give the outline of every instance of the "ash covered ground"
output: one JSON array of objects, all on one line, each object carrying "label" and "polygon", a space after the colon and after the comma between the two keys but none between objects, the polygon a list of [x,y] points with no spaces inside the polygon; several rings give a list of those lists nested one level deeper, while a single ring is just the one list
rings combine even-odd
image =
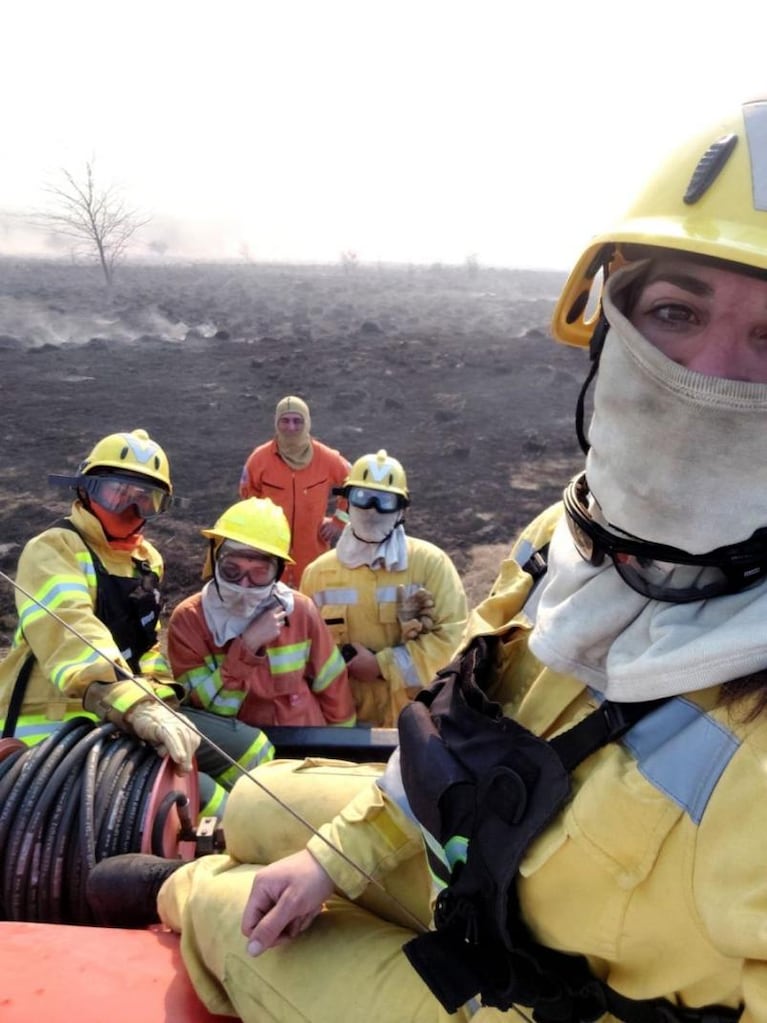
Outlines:
[{"label": "ash covered ground", "polygon": [[[67,511],[69,502],[46,484],[47,473],[72,471],[97,439],[109,432],[144,427],[167,451],[182,504],[146,529],[165,555],[167,611],[198,586],[204,543],[198,532],[236,499],[240,468],[253,446],[272,436],[274,405],[287,392],[302,395],[311,407],[314,436],[353,458],[382,447],[401,460],[407,470],[412,498],[407,529],[446,548],[463,576],[471,603],[483,597],[515,532],[558,495],[582,460],[572,427],[576,397],[587,368],[587,354],[553,343],[547,328],[564,275],[553,272],[433,267],[316,267],[206,264],[122,267],[111,294],[90,266],[0,259],[0,379],[2,383],[0,502],[0,569],[12,575],[23,543]],[[8,644],[15,622],[12,587],[0,581],[0,645]]]}]

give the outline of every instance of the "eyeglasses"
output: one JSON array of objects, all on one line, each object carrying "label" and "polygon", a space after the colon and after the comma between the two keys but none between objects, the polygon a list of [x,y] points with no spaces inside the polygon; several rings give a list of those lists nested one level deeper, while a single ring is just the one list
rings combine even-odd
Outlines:
[{"label": "eyeglasses", "polygon": [[267,569],[276,570],[277,558],[262,552],[252,551],[238,551],[223,554],[217,561],[217,569],[220,576],[225,582],[233,584],[240,584],[246,577],[251,585],[256,586],[263,585],[271,579],[265,579],[264,574]]},{"label": "eyeglasses", "polygon": [[589,488],[584,473],[570,481],[563,495],[566,518],[577,551],[584,560],[595,566],[602,565],[606,556],[611,559],[621,579],[636,592],[655,600],[677,603],[686,603],[738,592],[760,583],[767,575],[767,528],[758,530],[748,540],[719,548],[701,555],[693,555],[683,550],[634,538],[616,536],[595,522],[588,507]]},{"label": "eyeglasses", "polygon": [[77,480],[77,486],[88,493],[91,499],[108,511],[120,513],[134,506],[138,514],[145,519],[151,518],[168,510],[172,503],[172,496],[166,490],[134,477],[103,475],[84,475]]},{"label": "eyeglasses", "polygon": [[348,501],[351,506],[365,510],[373,507],[380,513],[390,513],[396,511],[400,506],[401,500],[400,496],[392,492],[354,486],[349,489],[347,497]]}]

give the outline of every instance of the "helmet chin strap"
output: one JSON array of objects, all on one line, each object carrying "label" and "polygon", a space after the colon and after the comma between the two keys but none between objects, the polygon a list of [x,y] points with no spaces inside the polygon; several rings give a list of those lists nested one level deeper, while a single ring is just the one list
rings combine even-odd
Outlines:
[{"label": "helmet chin strap", "polygon": [[591,364],[588,374],[582,386],[577,399],[575,417],[575,425],[578,442],[584,454],[588,454],[591,445],[586,435],[584,422],[585,418],[585,402],[590,387],[596,377],[605,340],[609,328],[609,324],[603,312],[601,311],[589,343],[589,349]]}]

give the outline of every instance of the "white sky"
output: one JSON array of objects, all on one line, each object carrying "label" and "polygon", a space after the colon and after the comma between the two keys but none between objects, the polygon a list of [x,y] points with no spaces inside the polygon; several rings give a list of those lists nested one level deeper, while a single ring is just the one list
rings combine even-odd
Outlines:
[{"label": "white sky", "polygon": [[[343,250],[354,250],[362,261],[462,262],[472,253],[485,265],[568,267],[592,234],[611,224],[664,153],[695,130],[747,98],[767,92],[767,5],[757,0],[645,0],[580,3],[569,0],[173,0],[6,0],[2,14],[0,169],[0,214],[40,206],[60,166],[75,170],[92,156],[103,183],[119,182],[132,202],[154,217],[141,238],[167,242],[170,254],[233,259],[247,251],[254,260],[337,260]],[[21,235],[0,215],[0,254],[20,247]]]}]

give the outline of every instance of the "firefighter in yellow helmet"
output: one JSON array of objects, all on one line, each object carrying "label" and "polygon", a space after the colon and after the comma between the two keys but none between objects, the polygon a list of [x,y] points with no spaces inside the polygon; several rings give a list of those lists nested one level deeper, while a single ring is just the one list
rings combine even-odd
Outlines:
[{"label": "firefighter in yellow helmet", "polygon": [[172,499],[170,468],[165,452],[143,429],[107,435],[97,442],[73,475],[48,477],[51,484],[72,489],[76,494],[69,515],[28,542],[18,562],[16,599],[19,621],[11,651],[0,667],[0,714],[4,719],[4,732],[33,745],[57,730],[63,720],[86,711],[152,743],[163,755],[167,752],[182,771],[189,771],[200,738],[150,695],[176,705],[178,692],[158,643],[162,558],[142,533],[147,521],[169,509]]},{"label": "firefighter in yellow helmet", "polygon": [[[266,498],[248,498],[228,508],[212,528],[201,531],[210,542],[203,575],[207,581],[201,591],[185,599],[172,613],[168,631],[168,653],[174,675],[187,689],[186,711],[197,726],[229,752],[227,735],[234,735],[233,722],[257,736],[272,757],[272,746],[258,728],[274,725],[354,725],[355,715],[344,662],[312,601],[279,581],[290,558],[290,530],[283,510]],[[237,779],[231,767],[222,782]]]},{"label": "firefighter in yellow helmet", "polygon": [[[584,471],[566,487],[562,503],[541,514],[515,542],[488,599],[472,612],[456,665],[400,716],[400,747],[380,780],[362,789],[321,832],[344,853],[344,860],[315,836],[304,850],[263,868],[224,870],[205,859],[172,875],[158,895],[162,918],[185,933],[184,957],[198,989],[214,1011],[236,1011],[246,1023],[264,1018],[321,1021],[339,1018],[331,992],[345,991],[352,946],[356,1016],[372,1020],[513,1020],[533,1012],[537,1021],[718,1022],[767,1019],[767,873],[764,869],[767,725],[767,541],[767,463],[762,452],[767,420],[767,100],[746,105],[676,151],[618,227],[596,238],[571,276],[555,313],[554,332],[560,341],[589,344],[595,384]],[[426,859],[440,891],[430,932],[410,941],[417,928],[389,903],[350,864],[350,860],[394,892],[406,869],[426,871]],[[266,863],[273,852],[244,822],[258,818],[260,802],[245,785],[228,837],[243,859]],[[595,282],[600,303],[592,319],[584,313]],[[215,916],[214,939],[201,925]]]},{"label": "firefighter in yellow helmet", "polygon": [[399,461],[382,450],[357,458],[339,492],[347,500],[349,520],[334,550],[328,551],[306,567],[300,589],[314,600],[347,661],[359,721],[372,725],[394,727],[399,712],[452,656],[466,620],[466,599],[461,581],[449,556],[433,544],[407,535],[404,526],[405,512],[410,500],[405,471]]}]

